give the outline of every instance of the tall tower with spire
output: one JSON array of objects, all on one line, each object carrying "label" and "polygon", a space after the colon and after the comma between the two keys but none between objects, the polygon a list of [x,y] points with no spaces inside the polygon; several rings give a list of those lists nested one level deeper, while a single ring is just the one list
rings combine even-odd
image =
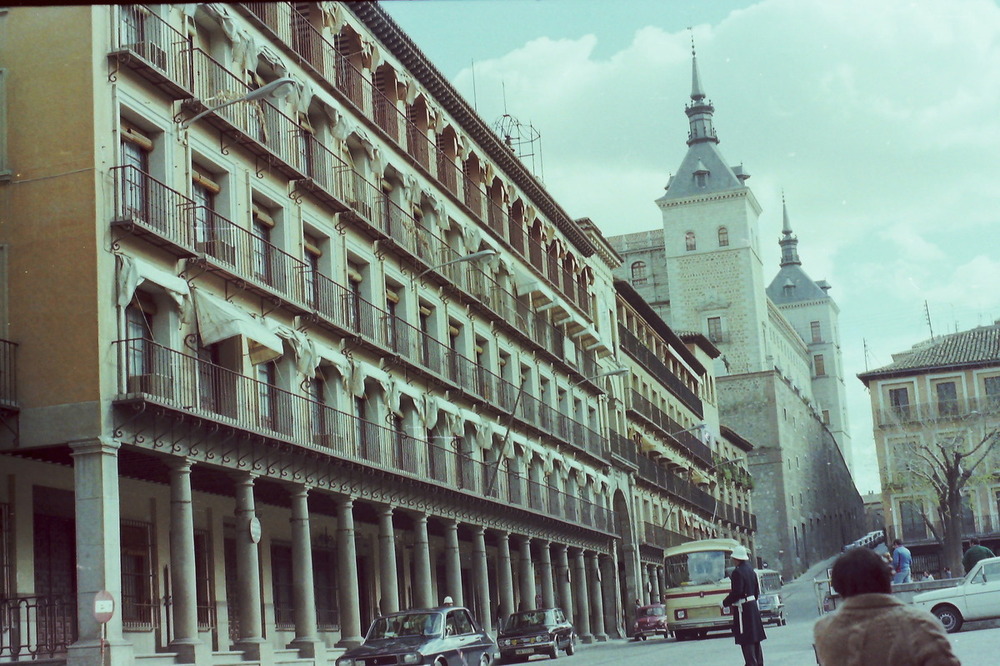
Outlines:
[{"label": "tall tower with spire", "polygon": [[780,240],[781,256],[779,270],[767,289],[767,295],[807,346],[812,375],[812,394],[818,405],[822,420],[833,436],[850,467],[852,453],[846,404],[846,390],[839,334],[839,307],[829,295],[830,285],[825,280],[813,281],[804,270],[798,254],[798,239],[793,233],[787,206],[783,196],[783,226]]},{"label": "tall tower with spire", "polygon": [[768,368],[763,322],[767,320],[767,301],[763,286],[763,268],[758,245],[758,219],[762,208],[745,182],[749,176],[741,166],[731,167],[718,149],[719,139],[713,124],[714,108],[703,90],[696,54],[692,45],[692,81],[691,100],[686,108],[689,124],[686,155],[657,204],[661,208],[664,227],[665,259],[670,302],[667,319],[676,330],[704,332],[721,350],[719,374],[754,372]]}]

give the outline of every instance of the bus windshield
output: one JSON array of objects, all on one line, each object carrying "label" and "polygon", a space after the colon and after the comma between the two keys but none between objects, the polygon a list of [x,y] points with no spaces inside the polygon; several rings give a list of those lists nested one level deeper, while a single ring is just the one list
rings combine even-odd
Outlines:
[{"label": "bus windshield", "polygon": [[729,552],[724,550],[709,550],[668,556],[665,561],[667,587],[678,587],[694,585],[713,584],[725,581],[729,572],[726,567],[729,557]]}]

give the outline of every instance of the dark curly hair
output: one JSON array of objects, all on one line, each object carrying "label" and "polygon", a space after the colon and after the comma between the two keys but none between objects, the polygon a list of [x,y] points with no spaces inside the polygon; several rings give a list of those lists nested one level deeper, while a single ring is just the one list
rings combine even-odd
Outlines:
[{"label": "dark curly hair", "polygon": [[831,584],[835,591],[845,598],[868,593],[891,593],[891,586],[892,574],[891,569],[883,558],[870,549],[863,547],[857,547],[849,550],[838,557],[833,566],[831,577]]}]

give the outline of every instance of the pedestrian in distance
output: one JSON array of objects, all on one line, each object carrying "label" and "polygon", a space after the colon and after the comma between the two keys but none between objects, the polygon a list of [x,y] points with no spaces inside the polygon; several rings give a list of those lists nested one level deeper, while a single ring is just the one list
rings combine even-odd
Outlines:
[{"label": "pedestrian in distance", "polygon": [[944,579],[948,579],[952,578],[952,572],[950,568],[951,567],[945,567],[942,574],[942,578]]},{"label": "pedestrian in distance", "polygon": [[839,556],[832,567],[831,584],[844,599],[836,610],[820,618],[814,626],[814,645],[818,664],[822,666],[900,666],[905,665],[938,666],[959,666],[960,662],[953,652],[946,633],[938,619],[926,611],[904,603],[892,595],[892,572],[882,558],[867,548],[854,548]]},{"label": "pedestrian in distance", "polygon": [[922,580],[927,581],[933,581],[934,577],[930,572],[925,570],[923,574]]},{"label": "pedestrian in distance", "polygon": [[763,666],[764,662],[762,652],[761,643],[766,637],[757,602],[760,592],[758,578],[749,562],[750,558],[747,548],[737,545],[731,556],[736,565],[731,574],[731,592],[723,599],[722,606],[733,608],[733,632],[736,644],[740,645],[744,656],[745,666]]},{"label": "pedestrian in distance", "polygon": [[895,574],[892,583],[897,584],[912,582],[911,573],[912,556],[909,550],[905,547],[900,539],[895,539],[892,557],[892,564]]},{"label": "pedestrian in distance", "polygon": [[981,545],[977,537],[970,538],[970,547],[963,556],[962,563],[966,574],[968,574],[972,569],[980,560],[993,557],[995,556],[992,550],[985,546]]}]

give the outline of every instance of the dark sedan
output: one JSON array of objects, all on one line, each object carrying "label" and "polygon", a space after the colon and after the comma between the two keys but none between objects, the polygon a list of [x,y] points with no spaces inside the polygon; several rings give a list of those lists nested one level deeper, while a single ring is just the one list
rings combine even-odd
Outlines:
[{"label": "dark sedan", "polygon": [[336,661],[337,666],[382,666],[399,664],[437,666],[467,665],[491,666],[496,650],[495,642],[479,627],[468,608],[447,606],[438,608],[403,611],[382,616],[373,622],[362,645],[347,651]]},{"label": "dark sedan", "polygon": [[564,651],[568,655],[572,655],[576,652],[577,635],[573,627],[567,620],[562,610],[558,608],[551,608],[518,612],[510,615],[500,629],[497,642],[499,647],[501,659],[505,662],[524,661],[534,654],[542,654],[554,659],[558,657],[559,651]]}]

